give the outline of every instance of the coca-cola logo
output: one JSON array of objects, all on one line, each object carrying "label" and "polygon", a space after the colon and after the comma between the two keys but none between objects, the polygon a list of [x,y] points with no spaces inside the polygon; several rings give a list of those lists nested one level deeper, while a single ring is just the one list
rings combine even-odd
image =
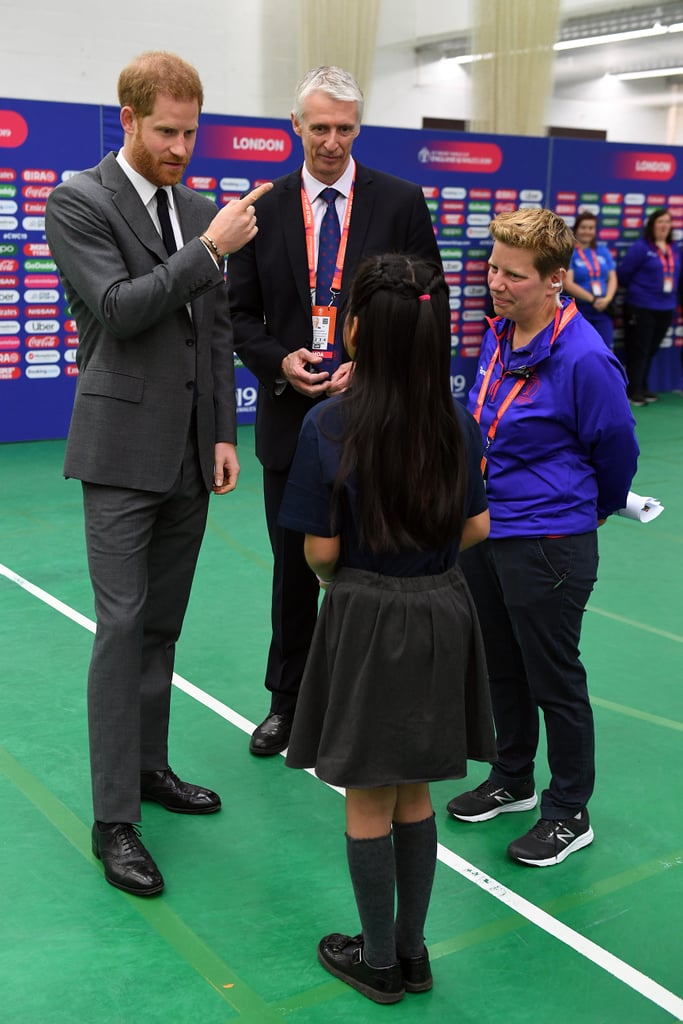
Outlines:
[{"label": "coca-cola logo", "polygon": [[26,185],[21,188],[22,196],[27,199],[47,199],[53,190],[53,186],[42,185]]}]

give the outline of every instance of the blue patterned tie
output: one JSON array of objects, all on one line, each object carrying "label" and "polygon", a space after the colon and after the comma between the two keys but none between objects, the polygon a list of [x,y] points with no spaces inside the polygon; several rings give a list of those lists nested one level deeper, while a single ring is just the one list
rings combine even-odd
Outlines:
[{"label": "blue patterned tie", "polygon": [[341,236],[339,221],[335,206],[336,197],[340,194],[336,189],[329,187],[322,190],[317,198],[323,198],[328,205],[323,217],[320,229],[319,238],[318,259],[316,281],[316,304],[326,306],[331,303],[331,288],[335,272],[337,255]]}]

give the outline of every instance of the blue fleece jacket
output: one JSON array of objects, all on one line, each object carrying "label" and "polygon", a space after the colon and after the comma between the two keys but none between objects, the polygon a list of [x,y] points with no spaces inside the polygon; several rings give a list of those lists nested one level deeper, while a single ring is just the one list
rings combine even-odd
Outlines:
[{"label": "blue fleece jacket", "polygon": [[[552,323],[537,335],[528,346],[513,351],[507,336],[513,324],[502,317],[493,322],[501,334],[500,357],[491,376],[479,423],[485,441],[492,422],[517,378],[508,371],[533,368],[519,393],[500,419],[494,439],[488,448],[487,486],[492,538],[527,536],[572,535],[595,530],[597,521],[625,506],[628,491],[636,471],[639,450],[634,431],[635,422],[626,396],[626,379],[621,364],[589,323],[578,312],[557,336],[551,348]],[[469,398],[469,411],[474,411],[483,381],[497,346],[496,332],[489,328],[482,342],[478,371]],[[574,300],[562,299],[565,308]]]}]

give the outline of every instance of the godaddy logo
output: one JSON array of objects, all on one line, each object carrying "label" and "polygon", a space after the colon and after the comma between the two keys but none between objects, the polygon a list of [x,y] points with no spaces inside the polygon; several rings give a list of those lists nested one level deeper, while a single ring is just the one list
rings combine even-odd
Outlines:
[{"label": "godaddy logo", "polygon": [[38,271],[56,271],[56,265],[53,260],[47,259],[33,259],[29,260],[26,260],[24,264],[24,269],[31,272]]}]

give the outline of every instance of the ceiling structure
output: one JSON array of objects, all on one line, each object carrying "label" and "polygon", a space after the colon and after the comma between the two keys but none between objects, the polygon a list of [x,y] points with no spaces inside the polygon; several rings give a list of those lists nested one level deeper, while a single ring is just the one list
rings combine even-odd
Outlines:
[{"label": "ceiling structure", "polygon": [[[593,80],[607,74],[632,77],[636,81],[646,81],[654,72],[662,89],[673,83],[683,84],[683,1],[672,0],[668,2],[616,6],[612,9],[598,10],[599,4],[592,5],[594,13],[562,18],[555,48],[556,53],[554,79],[557,86],[576,84]],[[420,62],[430,62],[445,58],[455,59],[457,63],[465,65],[477,57],[473,52],[471,31],[417,42],[416,51]]]}]

